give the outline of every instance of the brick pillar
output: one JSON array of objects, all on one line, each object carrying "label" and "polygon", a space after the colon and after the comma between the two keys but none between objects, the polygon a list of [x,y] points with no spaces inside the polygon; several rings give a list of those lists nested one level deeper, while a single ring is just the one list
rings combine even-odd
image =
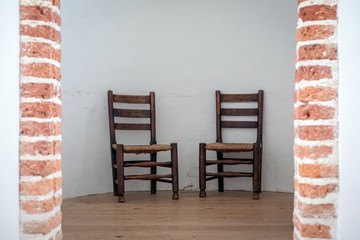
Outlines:
[{"label": "brick pillar", "polygon": [[295,186],[293,219],[294,227],[294,239],[308,239],[315,238],[336,239],[337,213],[337,203],[339,182],[338,175],[338,105],[337,101],[338,89],[338,65],[337,42],[337,0],[298,0],[297,52],[294,116],[295,120],[295,141],[294,145],[295,165]]},{"label": "brick pillar", "polygon": [[20,217],[21,239],[62,239],[61,220],[61,208],[62,194],[61,185],[62,181],[61,164],[61,114],[60,63],[61,59],[60,40],[60,0],[20,0],[20,101]]}]

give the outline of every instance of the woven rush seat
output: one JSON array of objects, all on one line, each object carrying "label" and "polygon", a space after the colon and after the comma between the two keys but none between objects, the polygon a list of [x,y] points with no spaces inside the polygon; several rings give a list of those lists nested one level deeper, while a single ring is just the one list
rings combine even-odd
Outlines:
[{"label": "woven rush seat", "polygon": [[[127,153],[151,153],[163,151],[167,151],[171,150],[171,146],[167,144],[155,144],[151,145],[124,145],[124,152]],[[112,144],[112,148],[116,149],[117,144]]]},{"label": "woven rush seat", "polygon": [[252,151],[253,149],[253,144],[247,143],[208,143],[207,145],[206,143],[205,149],[208,150],[223,152],[241,152]]}]

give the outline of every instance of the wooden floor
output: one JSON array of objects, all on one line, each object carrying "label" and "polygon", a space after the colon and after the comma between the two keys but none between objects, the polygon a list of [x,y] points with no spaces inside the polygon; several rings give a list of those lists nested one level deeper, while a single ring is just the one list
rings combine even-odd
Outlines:
[{"label": "wooden floor", "polygon": [[209,192],[207,198],[199,198],[197,192],[180,192],[180,200],[171,200],[171,192],[164,191],[151,196],[149,192],[126,192],[126,203],[117,203],[117,198],[110,194],[94,195],[64,200],[62,205],[63,221],[63,232],[65,240],[122,239],[138,240],[142,239],[153,240],[187,240],[192,239],[215,240],[250,240],[254,239],[275,240],[287,240],[292,239],[292,216],[293,194],[285,193],[262,192],[260,200],[251,200],[252,192],[228,191],[223,193]]}]

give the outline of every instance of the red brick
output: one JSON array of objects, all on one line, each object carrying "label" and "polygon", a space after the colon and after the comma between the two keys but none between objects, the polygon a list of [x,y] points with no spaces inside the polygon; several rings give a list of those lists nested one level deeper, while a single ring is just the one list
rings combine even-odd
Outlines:
[{"label": "red brick", "polygon": [[21,161],[20,162],[20,172],[21,176],[38,176],[45,177],[53,173],[55,173],[61,171],[61,160],[55,160],[37,161],[33,160],[25,161],[27,160],[23,160]]},{"label": "red brick", "polygon": [[323,87],[318,86],[314,87],[306,87],[302,88],[297,91],[297,100],[301,102],[318,101],[326,101],[335,100],[337,97],[337,93],[338,95],[337,89],[336,89],[329,87]]},{"label": "red brick", "polygon": [[304,217],[305,218],[332,218],[336,217],[336,212],[334,204],[307,204],[297,200],[295,200],[295,207],[299,210],[300,216]]},{"label": "red brick", "polygon": [[337,6],[317,5],[311,5],[313,6],[308,6],[300,8],[298,17],[304,21],[310,21],[329,20],[336,20],[337,18]]},{"label": "red brick", "polygon": [[294,110],[294,115],[295,119],[300,120],[318,120],[322,119],[324,120],[329,119],[333,119],[334,118],[335,110],[334,108],[325,106],[322,106],[314,104],[304,104],[306,105],[301,105]]},{"label": "red brick", "polygon": [[306,158],[314,160],[321,158],[325,158],[329,156],[329,155],[333,153],[333,148],[330,146],[324,146],[326,145],[318,146],[303,146],[295,144],[294,147],[294,155],[299,158],[304,159],[302,158]]},{"label": "red brick", "polygon": [[59,9],[61,7],[60,3],[61,5],[61,0],[52,0],[52,2],[53,6],[57,6]]},{"label": "red brick", "polygon": [[20,124],[20,135],[23,136],[57,136],[61,134],[61,123],[59,122],[47,122],[41,123],[30,121],[21,121]]},{"label": "red brick", "polygon": [[54,178],[54,192],[56,192],[60,190],[61,190],[62,186],[62,181],[63,181],[62,177],[57,177],[59,178]]},{"label": "red brick", "polygon": [[38,222],[34,221],[28,222],[23,223],[23,233],[28,234],[42,234],[44,235],[50,232],[51,232],[51,230],[55,228],[61,224],[62,218],[61,212],[59,212],[53,217],[48,220],[42,222]]},{"label": "red brick", "polygon": [[27,118],[25,117],[40,118],[46,118],[61,117],[61,105],[49,102],[45,102],[37,103],[39,102],[36,102],[32,103],[21,103],[20,105],[21,113],[21,117]]},{"label": "red brick", "polygon": [[30,63],[28,64],[22,64],[21,67],[21,72],[22,76],[27,76],[43,78],[49,78],[59,80],[61,79],[61,73],[60,68],[49,63]]},{"label": "red brick", "polygon": [[38,25],[33,27],[28,25],[21,25],[20,28],[20,34],[21,36],[25,36],[41,38],[47,39],[53,41],[57,43],[60,43],[61,41],[61,33],[55,29],[49,26]]},{"label": "red brick", "polygon": [[61,95],[60,87],[54,86],[53,84],[41,83],[22,83],[20,89],[21,87],[21,96],[24,98],[37,98],[44,99],[55,98],[59,98],[60,100],[60,93]]},{"label": "red brick", "polygon": [[338,56],[337,49],[337,45],[333,44],[313,44],[309,45],[305,45],[300,47],[298,51],[298,61],[313,60],[325,60],[323,59],[332,60],[337,60]]},{"label": "red brick", "polygon": [[295,183],[295,188],[297,192],[298,192],[300,196],[306,197],[314,199],[315,198],[322,198],[326,197],[328,193],[331,193],[336,192],[337,188],[337,185],[332,184],[324,185],[315,185],[299,183]]},{"label": "red brick", "polygon": [[49,212],[53,210],[56,206],[60,206],[61,202],[62,202],[61,197],[61,196],[57,197],[52,197],[51,199],[40,201],[21,201],[21,209],[26,212],[32,214],[36,214]]},{"label": "red brick", "polygon": [[60,62],[61,60],[61,51],[58,49],[54,49],[50,44],[46,43],[28,42],[23,42],[25,43],[21,43],[21,56],[44,58],[46,58],[54,60]]},{"label": "red brick", "polygon": [[331,25],[312,25],[308,26],[302,27],[297,30],[297,41],[307,41],[312,40],[325,39],[330,37],[334,35],[335,31],[335,26]]},{"label": "red brick", "polygon": [[23,155],[33,155],[31,156],[38,155],[43,155],[45,156],[59,154],[61,153],[61,141],[54,141],[50,142],[46,141],[39,141],[37,142],[20,142],[20,154]]},{"label": "red brick", "polygon": [[55,12],[53,12],[51,8],[43,6],[20,6],[20,19],[23,20],[32,20],[48,22],[52,22],[60,26],[61,24],[61,19],[60,15]]},{"label": "red brick", "polygon": [[304,66],[297,68],[296,73],[296,82],[298,82],[302,80],[310,80],[331,79],[333,78],[332,74],[331,67],[325,66],[320,66],[314,65],[316,66]]},{"label": "red brick", "polygon": [[298,126],[296,129],[296,135],[299,139],[304,140],[314,141],[315,140],[331,140],[335,138],[335,131],[333,126],[319,125],[311,126]]},{"label": "red brick", "polygon": [[46,179],[34,182],[21,182],[20,185],[20,195],[46,195],[53,191],[55,192],[61,189],[62,177],[57,177],[59,178],[50,179]]},{"label": "red brick", "polygon": [[293,221],[294,225],[300,233],[302,237],[311,238],[331,238],[330,229],[330,227],[326,225],[318,224],[302,224],[294,214],[293,217]]},{"label": "red brick", "polygon": [[299,172],[300,176],[304,177],[313,178],[334,178],[338,177],[339,173],[337,165],[319,164],[300,164],[298,167]]}]

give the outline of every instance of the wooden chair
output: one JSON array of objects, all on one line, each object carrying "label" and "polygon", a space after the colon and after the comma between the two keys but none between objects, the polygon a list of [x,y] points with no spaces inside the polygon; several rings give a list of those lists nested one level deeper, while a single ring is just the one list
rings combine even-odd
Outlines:
[{"label": "wooden chair", "polygon": [[[178,166],[177,143],[165,144],[157,144],[156,139],[155,95],[155,92],[150,92],[149,95],[115,95],[110,89],[108,92],[108,102],[109,122],[110,136],[111,158],[113,181],[114,195],[119,197],[117,202],[125,202],[125,180],[150,180],[151,194],[156,194],[156,181],[168,183],[172,183],[173,199],[179,199],[178,188]],[[125,145],[116,141],[116,132],[123,130],[129,131],[133,130],[140,131],[150,131],[150,145]],[[125,174],[125,168],[131,167],[150,168],[150,174],[128,175]],[[126,154],[149,154],[149,159],[148,157],[144,160],[125,160]],[[170,161],[157,161],[157,153],[162,151],[170,151]],[[171,168],[171,173],[167,174],[157,174],[157,167]],[[149,123],[140,123],[134,118],[139,118],[148,119]],[[145,105],[147,109],[139,109]]]},{"label": "wooden chair", "polygon": [[[263,90],[259,90],[258,93],[248,94],[223,94],[219,91],[216,91],[216,136],[217,138],[215,143],[199,143],[199,173],[200,197],[206,197],[206,181],[218,179],[218,192],[224,192],[224,178],[245,177],[252,177],[253,181],[253,199],[259,199],[259,194],[261,190],[262,147],[263,110]],[[256,142],[244,143],[223,143],[223,128],[252,128],[256,129]],[[252,164],[252,172],[230,171],[224,171],[224,165],[237,165],[240,164]],[[215,160],[206,160],[206,151],[215,151],[217,156]],[[217,172],[207,172],[206,167],[210,165],[217,165]],[[256,108],[244,108],[244,104],[251,104],[252,101],[256,104]],[[251,157],[248,156],[239,158],[238,154],[243,152],[250,152]],[[223,157],[227,153],[235,153],[236,157]],[[225,120],[224,118],[236,118],[236,121]],[[250,117],[257,119],[253,121],[245,120]],[[242,106],[230,108],[229,105],[233,105]]]}]

